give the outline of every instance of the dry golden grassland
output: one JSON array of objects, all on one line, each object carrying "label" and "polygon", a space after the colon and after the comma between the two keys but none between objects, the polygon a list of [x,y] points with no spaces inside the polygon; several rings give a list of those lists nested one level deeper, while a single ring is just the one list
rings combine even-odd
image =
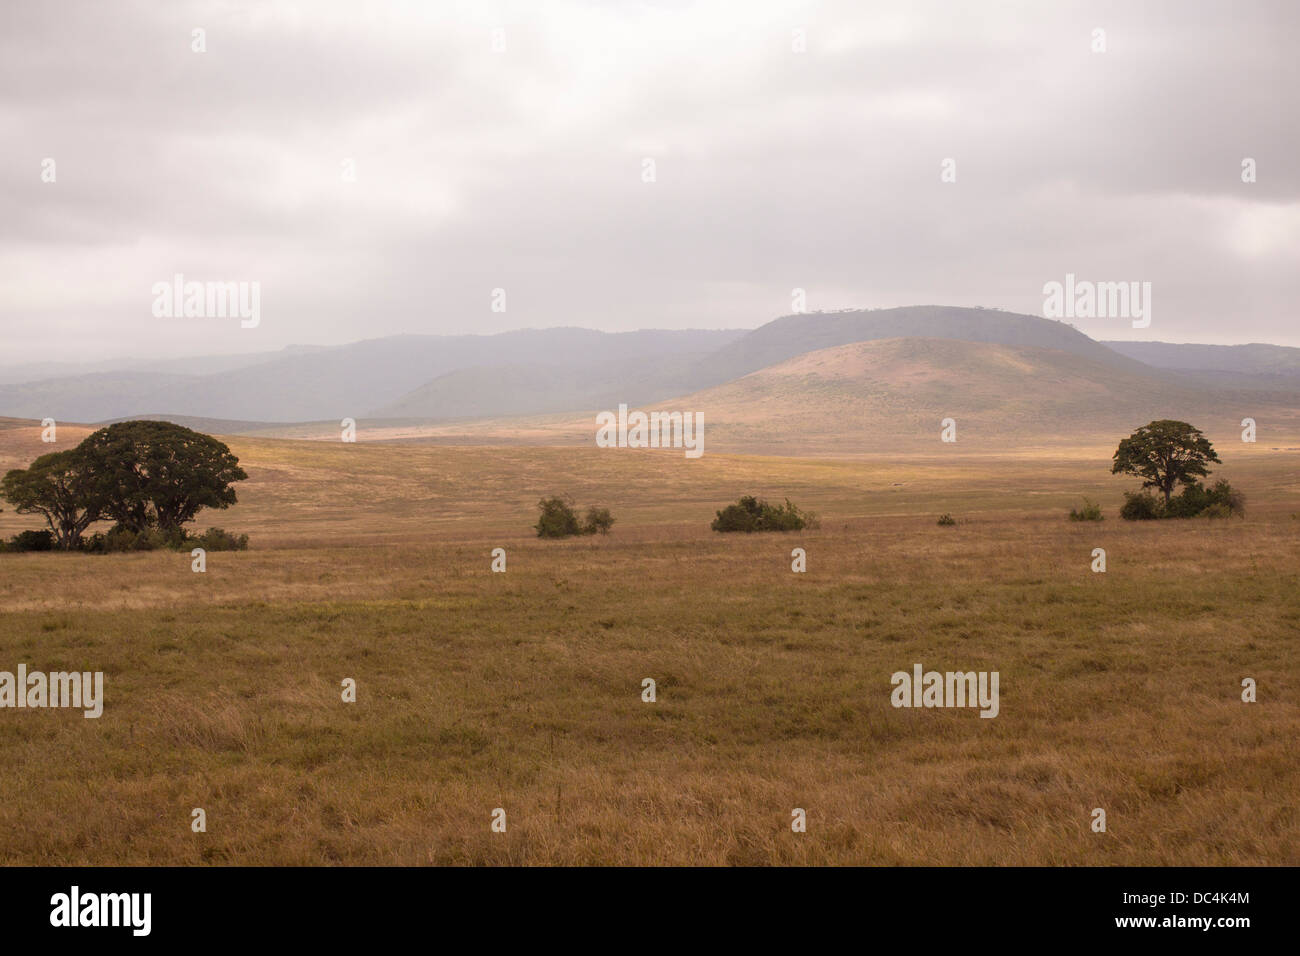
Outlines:
[{"label": "dry golden grassland", "polygon": [[[253,537],[249,552],[209,554],[207,574],[191,573],[189,554],[0,555],[0,670],[104,670],[107,702],[97,721],[70,710],[0,710],[0,864],[1300,864],[1300,542],[1300,474],[1295,453],[1221,444],[1222,473],[1250,495],[1246,519],[1125,524],[1115,514],[1128,481],[1109,476],[1109,449],[861,457],[855,460],[789,459],[593,448],[453,447],[231,439],[250,476],[234,509],[199,519]],[[919,662],[931,670],[999,670],[1002,711],[893,709],[889,675]],[[707,529],[713,511],[746,492],[785,497],[822,514],[821,529],[790,535],[717,535]],[[556,491],[611,508],[618,519],[611,536],[543,543],[530,534],[538,497]],[[15,428],[0,431],[0,469],[25,463],[45,449]],[[1073,525],[1064,515],[1083,493],[1103,502],[1105,522]],[[5,510],[0,534],[36,525]],[[807,549],[808,573],[790,572],[791,548]],[[1259,703],[1240,701],[1242,677],[1258,681]],[[507,549],[507,573],[489,571],[491,548]],[[1107,549],[1107,573],[1090,572],[1092,548]],[[792,808],[807,809],[808,832],[791,833]],[[657,680],[658,702],[641,702],[642,678]],[[356,678],[358,702],[341,701],[340,681]],[[1093,807],[1109,814],[1104,835],[1089,829]],[[207,811],[207,833],[190,831],[193,807]],[[508,813],[504,835],[488,828],[495,807]],[[941,511],[960,523],[936,527]]]}]

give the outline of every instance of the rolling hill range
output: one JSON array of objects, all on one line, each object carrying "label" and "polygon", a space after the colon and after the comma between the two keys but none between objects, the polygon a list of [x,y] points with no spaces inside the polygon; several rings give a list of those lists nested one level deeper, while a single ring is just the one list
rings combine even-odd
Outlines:
[{"label": "rolling hill range", "polygon": [[916,435],[924,444],[936,443],[942,419],[953,418],[958,422],[958,443],[1011,445],[1028,439],[1038,444],[1066,444],[1094,436],[1125,436],[1135,427],[1157,418],[1189,419],[1213,435],[1238,437],[1240,420],[1247,416],[1286,426],[1288,435],[1296,432],[1300,412],[1300,395],[1273,395],[1274,402],[1262,403],[1256,394],[1174,386],[1136,366],[1054,349],[946,339],[898,338],[841,345],[808,353],[679,400],[679,407],[704,410],[711,440],[724,443],[831,448],[845,441],[859,449],[892,445]]},{"label": "rolling hill range", "polygon": [[1065,324],[1033,316],[961,307],[920,306],[891,309],[789,315],[772,321],[705,354],[692,357],[676,354],[633,356],[611,363],[598,363],[590,359],[562,364],[488,365],[453,371],[370,413],[375,418],[411,418],[428,419],[534,414],[662,400],[726,382],[809,351],[856,342],[916,336],[1052,348],[1119,368],[1139,370],[1143,365],[1110,349]]},{"label": "rolling hill range", "polygon": [[1104,342],[1106,346],[1121,354],[1172,374],[1174,378],[1223,386],[1291,391],[1300,391],[1300,348],[1257,343],[1237,345],[1175,344],[1158,342]]},{"label": "rolling hill range", "polygon": [[706,412],[710,439],[736,449],[857,448],[934,434],[942,417],[959,418],[962,438],[1064,440],[1088,430],[1111,432],[1163,416],[1237,425],[1244,416],[1281,425],[1300,409],[1300,350],[1266,346],[1226,347],[1097,342],[1065,323],[997,310],[935,306],[788,315],[753,330],[601,332],[563,327],[477,336],[397,336],[330,348],[296,347],[272,354],[189,358],[170,369],[156,363],[0,385],[0,416],[97,423],[133,417],[163,418],[218,434],[337,438],[341,418],[358,420],[360,441],[429,438],[446,442],[591,442],[593,410],[664,405]]},{"label": "rolling hill range", "polygon": [[[684,381],[676,370],[695,367],[699,358],[743,335],[745,331],[656,330],[616,333],[570,328],[522,330],[492,335],[432,336],[408,335],[369,340],[332,348],[287,350],[254,363],[201,374],[160,374],[152,363],[140,370],[121,370],[0,385],[0,415],[39,419],[47,416],[70,421],[99,421],[153,415],[265,422],[295,422],[368,415],[453,371],[489,367],[504,369],[526,364],[540,368],[582,366],[600,388],[611,368],[627,362],[664,363],[671,387],[658,398],[675,393]],[[713,381],[692,381],[688,387],[700,387]],[[496,384],[505,387],[507,379],[497,375]],[[527,403],[513,411],[528,411]]]},{"label": "rolling hill range", "polygon": [[[991,447],[1109,445],[1151,419],[1170,417],[1191,420],[1217,442],[1240,441],[1240,419],[1250,416],[1258,420],[1262,443],[1300,440],[1300,394],[1211,390],[1176,385],[1148,373],[1137,363],[1102,361],[1054,349],[928,338],[899,338],[852,343],[809,352],[716,386],[642,408],[702,412],[706,423],[706,450],[766,454],[875,454],[892,450],[973,451]],[[594,443],[594,414],[500,418],[468,424],[430,424],[418,433],[432,440],[454,441],[471,434],[480,442]],[[374,422],[367,439],[411,438],[414,431]],[[956,446],[939,443],[940,422],[949,416],[959,423]],[[337,437],[331,422],[319,437]]]}]

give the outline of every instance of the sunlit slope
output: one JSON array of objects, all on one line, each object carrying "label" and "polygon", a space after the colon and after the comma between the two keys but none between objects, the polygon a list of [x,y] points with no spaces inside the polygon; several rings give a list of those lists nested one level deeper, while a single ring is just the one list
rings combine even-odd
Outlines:
[{"label": "sunlit slope", "polygon": [[680,406],[704,412],[712,440],[731,446],[750,442],[768,445],[841,445],[850,449],[914,437],[937,440],[943,418],[955,419],[958,443],[986,441],[1066,444],[1112,433],[1119,437],[1151,419],[1171,417],[1189,420],[1212,433],[1237,430],[1242,417],[1251,416],[1294,430],[1296,408],[1278,396],[1266,403],[1245,394],[1171,386],[1139,371],[1058,350],[939,339],[890,339],[839,346],[809,353],[681,399]]},{"label": "sunlit slope", "polygon": [[[642,408],[702,412],[705,420],[706,452],[777,454],[887,454],[893,451],[941,450],[939,436],[944,418],[956,421],[957,443],[949,451],[975,451],[986,448],[1111,446],[1139,425],[1160,417],[1190,420],[1217,442],[1239,441],[1243,417],[1257,420],[1260,444],[1295,445],[1300,439],[1300,396],[1174,384],[1135,363],[1103,361],[1056,349],[930,338],[904,338],[859,342],[809,352],[716,386]],[[361,440],[426,438],[445,441],[593,444],[595,433],[594,410],[590,413],[505,418],[401,428],[362,424]],[[332,426],[321,429],[320,438],[338,433]]]}]

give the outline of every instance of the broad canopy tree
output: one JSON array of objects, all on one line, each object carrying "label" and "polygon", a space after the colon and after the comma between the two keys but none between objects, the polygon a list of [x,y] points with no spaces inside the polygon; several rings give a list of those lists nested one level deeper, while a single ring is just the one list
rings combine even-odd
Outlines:
[{"label": "broad canopy tree", "polygon": [[1170,420],[1158,420],[1141,427],[1129,437],[1121,441],[1113,457],[1112,474],[1128,474],[1143,478],[1143,488],[1156,488],[1164,494],[1166,508],[1177,484],[1190,485],[1209,474],[1208,464],[1222,462],[1200,430],[1185,422]]},{"label": "broad canopy tree", "polygon": [[0,495],[13,504],[17,513],[43,515],[60,548],[71,550],[77,547],[84,532],[89,525],[103,517],[103,500],[99,494],[97,483],[83,456],[76,449],[39,456],[28,469],[15,469],[8,472],[0,482]]},{"label": "broad canopy tree", "polygon": [[131,421],[111,425],[92,434],[74,449],[39,457],[29,468],[10,471],[0,483],[0,493],[15,505],[17,512],[43,514],[64,549],[76,548],[85,529],[96,520],[107,519],[136,534],[154,526],[165,534],[177,534],[203,508],[225,509],[237,501],[232,483],[248,478],[227,446],[213,437],[167,422]]},{"label": "broad canopy tree", "polygon": [[127,421],[103,428],[86,438],[77,449],[88,457],[104,498],[106,515],[135,533],[154,525],[165,533],[177,532],[204,507],[224,509],[237,502],[231,483],[248,478],[227,446],[213,437],[164,421]]}]

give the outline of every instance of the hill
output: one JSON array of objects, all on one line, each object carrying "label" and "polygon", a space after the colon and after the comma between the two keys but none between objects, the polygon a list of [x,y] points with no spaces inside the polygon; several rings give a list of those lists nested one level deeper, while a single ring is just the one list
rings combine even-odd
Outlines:
[{"label": "hill", "polygon": [[1173,373],[1184,381],[1196,381],[1215,385],[1277,390],[1300,391],[1300,348],[1258,343],[1237,345],[1177,344],[1158,342],[1103,342],[1106,346],[1119,353],[1158,369]]},{"label": "hill", "polygon": [[0,414],[38,419],[48,416],[61,420],[102,421],[146,414],[258,422],[296,422],[366,416],[450,372],[477,367],[503,368],[522,363],[541,365],[579,365],[588,370],[601,370],[611,363],[678,358],[673,367],[693,365],[697,358],[743,335],[743,330],[646,330],[614,334],[571,327],[541,330],[521,330],[493,335],[430,336],[410,335],[369,340],[338,347],[278,353],[262,362],[200,374],[172,374],[140,370],[124,370],[0,385]]},{"label": "hill", "polygon": [[[1176,386],[1127,359],[1101,361],[1054,349],[928,338],[902,338],[853,343],[810,352],[716,386],[642,408],[702,412],[706,423],[706,451],[764,454],[879,454],[897,450],[965,453],[991,447],[1110,445],[1139,425],[1156,418],[1171,417],[1193,421],[1216,441],[1240,441],[1240,419],[1249,416],[1260,422],[1260,443],[1294,442],[1300,433],[1300,394],[1248,392]],[[420,433],[430,440],[451,441],[472,434],[478,441],[586,444],[594,442],[594,416],[569,414],[426,426]],[[938,438],[944,418],[958,421],[958,444],[942,445]]]},{"label": "hill", "polygon": [[1211,433],[1238,435],[1240,418],[1249,415],[1295,430],[1300,397],[1276,395],[1266,404],[1257,395],[1174,386],[1128,360],[1046,348],[931,338],[902,338],[853,343],[811,352],[679,400],[673,405],[705,412],[711,440],[768,447],[850,447],[867,451],[914,438],[937,446],[941,420],[952,417],[958,424],[958,442],[1066,444],[1094,436],[1123,435],[1150,420],[1168,417],[1191,420]]},{"label": "hill", "polygon": [[1041,317],[986,309],[931,305],[875,310],[788,315],[772,321],[718,351],[708,358],[708,365],[723,382],[812,351],[850,343],[897,338],[935,338],[1054,349],[1114,367],[1136,370],[1141,364],[1119,354],[1067,324]]},{"label": "hill", "polygon": [[[374,424],[384,421],[384,437],[404,438],[436,431],[467,442],[498,434],[495,419],[519,420],[506,428],[517,433],[524,423],[534,438],[553,434],[549,420],[539,432],[533,427],[539,416],[571,415],[582,410],[648,405],[717,388],[813,352],[854,344],[906,339],[1037,349],[1056,353],[1039,379],[1016,374],[1015,363],[964,364],[974,391],[1050,388],[1064,355],[1085,363],[1069,370],[1076,384],[1054,396],[1050,421],[1088,424],[1099,391],[1119,390],[1153,399],[1130,409],[1159,405],[1159,396],[1194,398],[1204,410],[1207,387],[1220,404],[1211,410],[1216,416],[1243,406],[1253,418],[1260,407],[1287,406],[1300,391],[1300,350],[1261,345],[1227,347],[1097,342],[1065,323],[997,310],[940,306],[788,315],[753,330],[600,332],[573,328],[516,331],[494,335],[388,337],[328,348],[297,347],[275,353],[186,359],[172,368],[152,364],[0,385],[0,415],[91,422],[147,417],[210,422],[226,433],[299,435],[333,434],[344,417],[368,422],[367,441],[379,437]],[[950,400],[939,386],[927,393],[915,391],[919,383],[901,378],[895,408],[880,394],[878,412],[893,421],[903,407]],[[965,388],[942,363],[974,355],[961,349],[942,356],[935,351],[936,381]],[[865,382],[873,388],[890,386],[891,377],[872,378],[864,365]],[[814,375],[809,387],[825,387]],[[1101,402],[1115,407],[1117,395]]]}]

